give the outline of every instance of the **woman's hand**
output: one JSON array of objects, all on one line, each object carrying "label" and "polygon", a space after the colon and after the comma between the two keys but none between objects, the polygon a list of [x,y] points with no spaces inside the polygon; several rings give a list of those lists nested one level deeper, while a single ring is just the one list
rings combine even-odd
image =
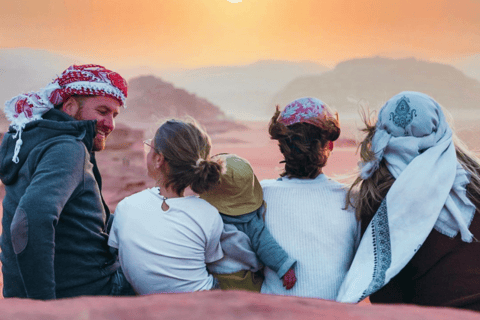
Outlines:
[{"label": "woman's hand", "polygon": [[295,272],[293,268],[292,268],[288,270],[283,277],[283,286],[288,290],[292,288],[295,284],[297,279],[296,280]]}]

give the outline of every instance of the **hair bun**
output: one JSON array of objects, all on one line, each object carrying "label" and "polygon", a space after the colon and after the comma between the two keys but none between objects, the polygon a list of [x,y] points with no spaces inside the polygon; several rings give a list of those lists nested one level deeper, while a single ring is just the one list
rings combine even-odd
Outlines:
[{"label": "hair bun", "polygon": [[225,171],[225,165],[223,159],[217,159],[213,161],[199,158],[194,166],[193,165],[195,178],[191,185],[191,189],[198,194],[200,194],[210,189],[220,181],[221,174]]},{"label": "hair bun", "polygon": [[278,140],[289,137],[288,136],[289,129],[282,123],[278,122],[279,117],[281,113],[279,110],[279,106],[277,104],[276,109],[276,111],[270,121],[269,126],[269,133],[271,137],[271,139]]},{"label": "hair bun", "polygon": [[328,124],[325,129],[326,139],[330,141],[334,141],[338,139],[340,135],[341,131],[338,121],[328,120],[330,121],[327,121]]}]

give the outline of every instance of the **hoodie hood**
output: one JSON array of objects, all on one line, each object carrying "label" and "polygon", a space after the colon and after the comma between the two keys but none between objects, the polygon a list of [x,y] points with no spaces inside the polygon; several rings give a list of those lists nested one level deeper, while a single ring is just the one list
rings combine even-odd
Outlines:
[{"label": "hoodie hood", "polygon": [[43,119],[33,121],[26,124],[22,134],[23,143],[18,154],[18,163],[12,162],[15,152],[15,148],[18,137],[17,132],[12,125],[4,136],[0,149],[0,178],[5,185],[13,184],[18,176],[18,172],[24,164],[32,150],[45,141],[63,135],[70,135],[83,142],[90,153],[92,152],[93,144],[93,140],[95,136],[96,120],[76,120],[60,110],[52,109],[43,115]]}]

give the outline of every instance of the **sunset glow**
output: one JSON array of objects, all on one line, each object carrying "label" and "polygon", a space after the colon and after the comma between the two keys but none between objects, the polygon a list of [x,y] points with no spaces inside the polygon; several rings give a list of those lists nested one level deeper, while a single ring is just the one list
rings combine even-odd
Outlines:
[{"label": "sunset glow", "polygon": [[136,1],[112,0],[19,0],[15,1],[4,1],[0,15],[0,48],[30,47],[115,65],[151,65],[161,67],[193,67],[213,65],[245,64],[261,59],[292,60],[309,60],[330,66],[345,59],[375,55],[408,56],[437,60],[447,60],[480,52],[480,0],[403,0],[329,0],[325,1],[311,0],[228,0],[142,0]]}]

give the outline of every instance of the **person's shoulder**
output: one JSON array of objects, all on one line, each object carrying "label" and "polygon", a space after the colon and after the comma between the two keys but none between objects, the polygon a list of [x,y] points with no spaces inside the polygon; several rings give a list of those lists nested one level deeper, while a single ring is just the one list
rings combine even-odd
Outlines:
[{"label": "person's shoulder", "polygon": [[75,147],[84,146],[83,142],[74,136],[67,134],[62,134],[55,136],[49,137],[45,139],[38,144],[38,146],[52,146],[50,145],[59,146],[67,146],[75,148]]},{"label": "person's shoulder", "polygon": [[155,195],[155,189],[159,190],[157,189],[159,188],[149,188],[144,190],[143,190],[128,196],[119,202],[118,206],[125,206],[131,204],[142,203]]},{"label": "person's shoulder", "polygon": [[330,178],[329,178],[325,181],[325,185],[326,189],[333,193],[338,194],[343,197],[348,193],[349,186],[348,185],[337,181],[337,180]]},{"label": "person's shoulder", "polygon": [[335,188],[341,190],[348,190],[348,185],[347,185],[336,180],[332,178],[328,177],[327,176],[326,183],[326,184],[333,188]]},{"label": "person's shoulder", "polygon": [[271,186],[276,184],[278,181],[278,179],[265,179],[261,181],[260,180],[260,185],[263,187]]},{"label": "person's shoulder", "polygon": [[213,228],[215,229],[220,227],[220,225],[223,230],[223,222],[221,217],[217,209],[212,205],[205,200],[200,198],[196,196],[186,196],[188,197],[179,198],[174,204],[172,201],[170,208],[172,209],[181,211],[183,216],[184,215],[188,217],[197,224],[201,226],[206,230],[210,230]]},{"label": "person's shoulder", "polygon": [[205,212],[218,214],[218,210],[212,205],[207,201],[196,196],[189,196],[184,198],[185,203],[190,207],[194,207]]},{"label": "person's shoulder", "polygon": [[61,135],[54,137],[50,138],[44,141],[37,146],[37,148],[44,151],[49,152],[49,150],[56,151],[60,151],[66,155],[64,156],[77,156],[83,154],[87,154],[88,151],[84,143],[73,136],[69,135]]},{"label": "person's shoulder", "polygon": [[59,167],[70,168],[74,170],[80,169],[80,167],[84,166],[85,159],[90,158],[88,151],[82,141],[80,141],[71,136],[65,135],[50,138],[44,141],[33,148],[30,153],[30,157],[38,158],[48,162],[50,164],[55,165],[59,164]]},{"label": "person's shoulder", "polygon": [[269,194],[278,192],[280,190],[284,190],[285,188],[289,188],[289,184],[285,182],[286,181],[281,179],[283,178],[279,178],[275,179],[271,179],[261,180],[260,184],[262,188],[264,198],[269,195]]},{"label": "person's shoulder", "polygon": [[264,192],[267,192],[277,190],[296,188],[295,189],[301,188],[305,188],[307,184],[311,184],[313,180],[309,179],[303,179],[284,177],[279,177],[281,178],[262,180],[261,185]]},{"label": "person's shoulder", "polygon": [[191,215],[197,217],[197,218],[202,217],[202,219],[208,219],[206,220],[215,219],[213,220],[221,219],[220,215],[217,209],[207,201],[196,196],[189,196],[184,198],[180,203],[179,201],[177,208],[182,209],[187,215]]}]

